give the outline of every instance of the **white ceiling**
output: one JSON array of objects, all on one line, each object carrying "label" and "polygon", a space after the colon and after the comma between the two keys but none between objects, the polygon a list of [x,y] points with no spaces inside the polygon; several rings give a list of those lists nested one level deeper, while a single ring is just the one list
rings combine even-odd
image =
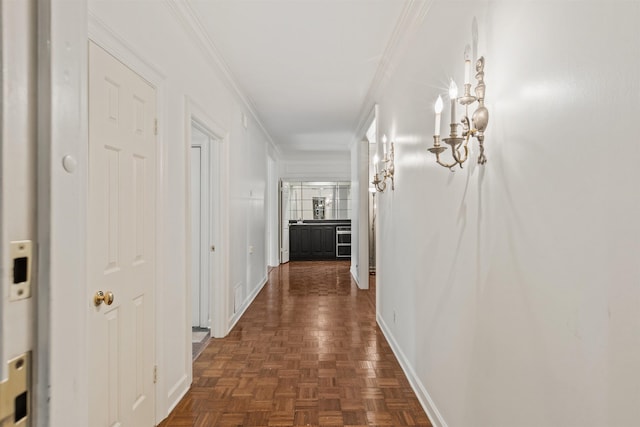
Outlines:
[{"label": "white ceiling", "polygon": [[363,135],[355,135],[361,110],[381,59],[407,1],[403,0],[191,0],[192,9],[223,59],[241,90],[252,103],[259,118],[282,153],[287,154],[315,151],[344,151],[355,138]]}]

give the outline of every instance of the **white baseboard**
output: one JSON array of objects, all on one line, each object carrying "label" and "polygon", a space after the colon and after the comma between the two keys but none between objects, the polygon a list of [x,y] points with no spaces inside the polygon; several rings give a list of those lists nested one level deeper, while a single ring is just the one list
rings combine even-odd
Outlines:
[{"label": "white baseboard", "polygon": [[441,414],[436,407],[432,399],[422,383],[409,363],[406,357],[400,348],[393,335],[381,316],[377,314],[377,321],[394,354],[398,360],[410,384],[422,406],[434,427],[448,427]]},{"label": "white baseboard", "polygon": [[228,322],[229,326],[227,330],[227,334],[230,332],[259,293],[266,284],[268,280],[267,275],[265,275],[258,286],[250,293],[241,306],[237,312],[232,316]]},{"label": "white baseboard", "polygon": [[352,277],[356,283],[359,289],[360,287],[361,289],[359,277],[358,276],[357,269],[352,265],[350,269],[350,272]]},{"label": "white baseboard", "polygon": [[357,268],[356,269],[353,265],[350,269],[350,271],[351,275],[356,283],[359,289],[364,290],[368,290],[369,288],[369,278],[365,277],[363,281],[361,283]]},{"label": "white baseboard", "polygon": [[188,375],[185,374],[172,386],[167,395],[168,409],[167,416],[172,412],[180,401],[186,394],[190,388],[190,384],[188,379]]}]

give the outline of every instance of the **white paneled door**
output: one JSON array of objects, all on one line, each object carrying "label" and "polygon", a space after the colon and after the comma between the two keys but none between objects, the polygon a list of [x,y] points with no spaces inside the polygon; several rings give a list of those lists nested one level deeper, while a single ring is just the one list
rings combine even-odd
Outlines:
[{"label": "white paneled door", "polygon": [[[154,303],[155,261],[156,139],[155,124],[156,90],[141,77],[95,44],[89,44],[89,147],[88,268],[87,295],[89,343],[89,412],[92,427],[112,426],[133,427],[154,426],[154,414],[155,314]],[[94,301],[99,292],[104,293]]]}]

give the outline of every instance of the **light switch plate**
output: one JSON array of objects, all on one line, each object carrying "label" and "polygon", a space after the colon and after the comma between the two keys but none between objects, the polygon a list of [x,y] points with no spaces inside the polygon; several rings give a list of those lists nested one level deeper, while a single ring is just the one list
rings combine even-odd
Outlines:
[{"label": "light switch plate", "polygon": [[28,240],[22,241],[13,241],[10,245],[10,251],[11,263],[10,268],[12,273],[9,285],[9,301],[17,301],[31,297],[31,276],[33,259],[32,252],[32,242]]}]

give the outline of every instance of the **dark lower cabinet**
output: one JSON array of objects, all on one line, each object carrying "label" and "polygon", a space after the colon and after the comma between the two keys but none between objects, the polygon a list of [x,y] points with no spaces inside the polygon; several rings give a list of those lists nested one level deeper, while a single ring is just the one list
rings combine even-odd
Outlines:
[{"label": "dark lower cabinet", "polygon": [[290,248],[289,246],[291,260],[302,260],[310,258],[311,248],[310,230],[308,227],[298,226],[290,226],[289,230]]},{"label": "dark lower cabinet", "polygon": [[290,260],[311,260],[336,259],[336,238],[335,225],[293,225],[289,227],[290,245]]},{"label": "dark lower cabinet", "polygon": [[315,259],[328,259],[336,257],[335,248],[336,248],[335,241],[335,227],[331,226],[311,226],[311,256]]}]

